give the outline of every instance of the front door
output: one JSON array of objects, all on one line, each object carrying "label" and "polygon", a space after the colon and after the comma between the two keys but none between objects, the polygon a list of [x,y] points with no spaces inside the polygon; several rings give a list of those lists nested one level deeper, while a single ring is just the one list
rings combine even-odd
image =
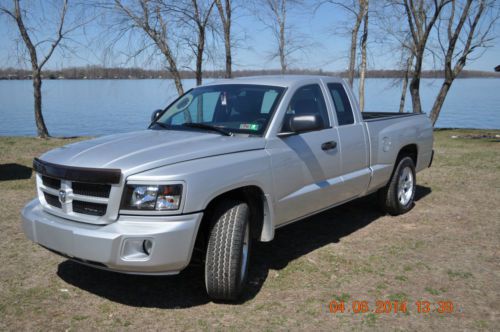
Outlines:
[{"label": "front door", "polygon": [[339,136],[336,128],[332,128],[321,87],[317,84],[310,84],[297,89],[290,102],[283,120],[282,132],[288,132],[288,122],[291,116],[313,114],[319,115],[323,121],[321,130],[312,131],[289,136],[278,137],[269,141],[267,148],[271,155],[275,193],[275,215],[276,225],[282,224],[301,217],[331,205],[334,200],[332,194],[335,186],[340,180],[340,158],[338,150],[335,146],[339,141]]}]

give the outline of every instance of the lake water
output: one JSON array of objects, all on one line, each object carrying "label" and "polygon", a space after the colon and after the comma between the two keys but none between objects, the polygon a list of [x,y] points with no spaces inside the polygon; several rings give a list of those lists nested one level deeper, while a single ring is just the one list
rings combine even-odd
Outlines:
[{"label": "lake water", "polygon": [[[43,84],[42,92],[43,100],[43,112],[50,134],[54,136],[74,136],[87,135],[96,136],[142,129],[148,127],[151,111],[164,107],[177,96],[171,80],[45,80]],[[459,79],[455,80],[446,100],[436,127],[500,129],[500,79],[479,79]],[[0,136],[36,135],[36,128],[34,122],[32,84],[29,80],[14,81],[5,81],[0,81]],[[394,86],[392,79],[368,79],[366,87],[366,111],[398,111],[399,106],[400,86]],[[429,112],[435,97],[440,87],[440,80],[423,79],[421,88],[423,110]],[[185,90],[195,85],[195,80],[184,80]],[[406,109],[411,110],[411,101],[408,95]]]}]

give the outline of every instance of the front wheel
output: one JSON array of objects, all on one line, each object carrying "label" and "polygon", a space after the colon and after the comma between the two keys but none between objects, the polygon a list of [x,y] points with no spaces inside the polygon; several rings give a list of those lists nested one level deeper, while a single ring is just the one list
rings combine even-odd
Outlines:
[{"label": "front wheel", "polygon": [[229,301],[238,299],[242,292],[246,284],[251,245],[249,214],[249,207],[246,202],[229,200],[220,203],[214,210],[212,221],[212,226],[209,236],[205,262],[205,283],[207,292],[210,298],[217,300]]},{"label": "front wheel", "polygon": [[382,209],[386,212],[392,215],[399,215],[407,212],[414,206],[414,198],[416,190],[416,181],[415,166],[411,157],[404,157],[399,162],[393,174],[389,183],[383,188],[379,190],[379,201]]}]

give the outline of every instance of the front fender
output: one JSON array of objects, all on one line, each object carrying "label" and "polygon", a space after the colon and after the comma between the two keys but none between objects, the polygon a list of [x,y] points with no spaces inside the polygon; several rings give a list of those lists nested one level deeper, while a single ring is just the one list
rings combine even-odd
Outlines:
[{"label": "front fender", "polygon": [[258,186],[264,194],[266,202],[264,226],[262,240],[271,240],[274,233],[273,217],[274,213],[273,202],[269,200],[272,196],[272,173],[269,154],[263,149],[259,149],[204,158],[183,162],[158,168],[128,177],[127,181],[156,181],[160,182],[177,181],[183,181],[186,185],[185,199],[183,213],[192,213],[203,211],[213,199],[226,192],[246,186]]}]

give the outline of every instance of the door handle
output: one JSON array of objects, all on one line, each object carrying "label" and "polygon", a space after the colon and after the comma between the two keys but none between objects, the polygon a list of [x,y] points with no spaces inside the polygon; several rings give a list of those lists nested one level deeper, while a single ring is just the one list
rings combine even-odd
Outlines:
[{"label": "door handle", "polygon": [[321,145],[321,149],[325,151],[329,150],[334,149],[337,147],[337,142],[335,141],[328,141],[330,142],[326,142]]}]

